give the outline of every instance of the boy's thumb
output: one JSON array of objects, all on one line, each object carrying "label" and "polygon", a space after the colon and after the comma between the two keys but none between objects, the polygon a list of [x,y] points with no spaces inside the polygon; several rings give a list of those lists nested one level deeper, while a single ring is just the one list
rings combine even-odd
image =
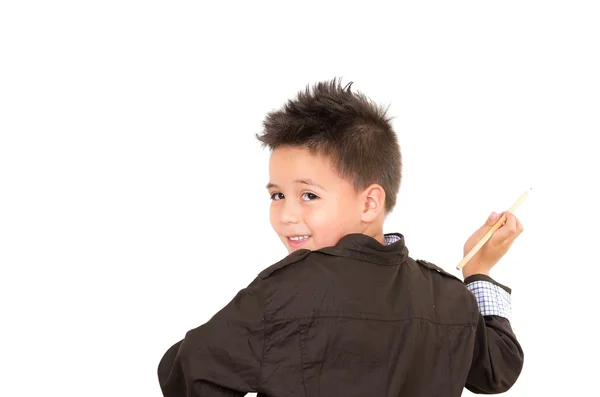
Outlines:
[{"label": "boy's thumb", "polygon": [[497,222],[500,216],[501,215],[495,212],[492,212],[488,218],[486,222],[487,225],[492,226]]}]

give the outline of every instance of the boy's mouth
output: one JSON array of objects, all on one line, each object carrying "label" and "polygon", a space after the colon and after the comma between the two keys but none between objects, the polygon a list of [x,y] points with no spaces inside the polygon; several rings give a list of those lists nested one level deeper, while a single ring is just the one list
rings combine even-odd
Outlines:
[{"label": "boy's mouth", "polygon": [[303,235],[299,236],[287,236],[287,240],[289,245],[292,247],[298,247],[304,244],[308,241],[311,236],[307,235]]}]

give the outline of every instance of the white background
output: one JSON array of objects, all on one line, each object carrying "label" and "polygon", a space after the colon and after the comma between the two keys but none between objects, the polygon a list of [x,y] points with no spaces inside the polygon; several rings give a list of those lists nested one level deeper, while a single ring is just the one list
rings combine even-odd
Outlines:
[{"label": "white background", "polygon": [[389,104],[404,155],[404,176],[396,210],[390,216],[385,230],[404,233],[411,256],[426,259],[452,271],[461,257],[463,243],[492,210],[505,210],[530,186],[535,190],[517,212],[526,229],[491,275],[513,288],[514,326],[526,354],[525,368],[508,397],[559,394],[591,395],[598,374],[598,331],[592,324],[598,309],[598,162],[597,137],[600,127],[600,15],[594,1],[410,2],[237,2],[129,1],[4,1],[0,7],[0,396],[160,396],[155,370],[163,352],[189,330],[205,322],[263,269],[286,255],[268,222],[267,156],[256,140],[263,116],[310,83],[339,76],[382,104]]}]

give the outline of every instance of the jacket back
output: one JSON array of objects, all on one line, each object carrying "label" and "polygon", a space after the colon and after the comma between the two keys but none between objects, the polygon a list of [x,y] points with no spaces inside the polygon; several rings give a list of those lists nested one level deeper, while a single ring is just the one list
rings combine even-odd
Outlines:
[{"label": "jacket back", "polygon": [[[460,396],[465,386],[471,384],[474,391],[491,392],[512,386],[521,369],[522,353],[507,320],[499,318],[484,319],[479,313],[475,298],[462,281],[430,263],[411,259],[402,240],[387,247],[364,235],[348,235],[335,246],[315,251],[297,251],[264,271],[226,307],[206,324],[192,331],[164,357],[161,385],[166,396],[180,385],[185,385],[188,395],[232,395],[227,393],[259,392],[259,396],[361,396]],[[489,344],[493,344],[491,352],[498,351],[497,357],[491,357]]]}]

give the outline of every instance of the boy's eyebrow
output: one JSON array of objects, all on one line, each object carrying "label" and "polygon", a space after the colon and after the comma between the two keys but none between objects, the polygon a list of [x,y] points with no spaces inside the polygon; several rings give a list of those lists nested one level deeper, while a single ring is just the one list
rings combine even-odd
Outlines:
[{"label": "boy's eyebrow", "polygon": [[[314,181],[310,179],[299,179],[301,180],[296,180],[293,182],[297,183],[301,183],[306,185],[318,187],[320,189],[324,191],[326,191],[326,189],[325,189]],[[279,186],[273,183],[268,183],[266,186],[267,189],[275,188],[279,188]]]},{"label": "boy's eyebrow", "polygon": [[306,185],[318,187],[320,189],[326,191],[324,188],[311,179],[304,179],[302,180],[296,180],[293,182],[299,183],[306,184]]}]

